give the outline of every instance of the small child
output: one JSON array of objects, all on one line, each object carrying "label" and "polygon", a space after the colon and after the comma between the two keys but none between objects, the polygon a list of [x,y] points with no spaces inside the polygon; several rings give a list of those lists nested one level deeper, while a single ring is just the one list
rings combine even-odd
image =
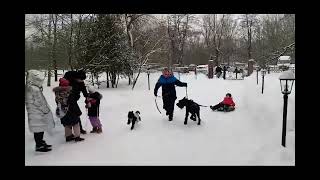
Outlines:
[{"label": "small child", "polygon": [[99,118],[99,114],[100,100],[102,99],[102,95],[98,92],[96,91],[94,87],[90,86],[88,88],[89,93],[88,98],[85,102],[86,104],[86,108],[88,108],[88,113],[89,119],[93,128],[91,132],[89,133],[102,133],[102,125]]},{"label": "small child", "polygon": [[59,86],[54,88],[53,89],[53,90],[55,94],[55,101],[57,105],[56,112],[57,117],[61,118],[64,117],[67,112],[68,103],[67,105],[67,103],[68,97],[73,87],[69,86],[69,81],[63,78],[60,78],[59,81]]},{"label": "small child", "polygon": [[223,111],[227,111],[227,112],[235,110],[235,104],[232,98],[232,96],[229,92],[228,94],[227,92],[226,97],[224,97],[224,100],[218,104],[214,106],[210,106],[210,107],[214,112],[214,110]]}]

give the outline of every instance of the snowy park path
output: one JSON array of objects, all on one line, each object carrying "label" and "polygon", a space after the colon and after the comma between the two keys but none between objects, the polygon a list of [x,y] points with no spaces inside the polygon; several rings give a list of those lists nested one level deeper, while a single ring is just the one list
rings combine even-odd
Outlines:
[{"label": "snowy park path", "polygon": [[[64,131],[58,119],[52,135],[46,134],[45,139],[53,145],[53,150],[48,153],[39,155],[34,152],[34,144],[33,135],[28,131],[27,114],[25,120],[25,165],[294,165],[295,157],[294,109],[295,97],[294,88],[289,96],[288,117],[287,148],[281,146],[282,111],[283,101],[278,78],[278,73],[267,74],[265,78],[265,87],[264,94],[261,94],[261,79],[259,75],[259,85],[256,84],[255,74],[242,80],[209,79],[200,73],[197,78],[191,73],[180,76],[181,81],[188,83],[188,97],[198,103],[207,106],[221,102],[226,93],[230,92],[233,96],[236,106],[236,110],[228,113],[220,112],[213,112],[207,107],[201,107],[200,115],[203,123],[199,126],[193,121],[189,120],[187,125],[183,125],[185,109],[179,109],[176,105],[173,121],[169,122],[162,107],[162,99],[156,99],[162,114],[158,112],[154,103],[153,88],[160,74],[155,73],[150,75],[150,91],[148,90],[147,75],[142,74],[134,90],[129,87],[126,79],[120,80],[118,88],[103,88],[99,89],[103,96],[100,114],[104,132],[100,134],[84,134],[85,141],[78,143],[66,143],[64,137]],[[141,112],[142,121],[132,132],[126,123],[127,119],[127,113],[131,110],[137,110]],[[91,126],[88,120],[84,106],[84,98],[80,98],[79,103],[83,113],[81,117],[82,123],[87,131],[91,131]],[[51,87],[44,87],[44,94],[51,107],[53,113],[55,109],[54,95]],[[185,88],[177,87],[177,101],[185,96]],[[161,96],[161,87],[157,94]]]}]

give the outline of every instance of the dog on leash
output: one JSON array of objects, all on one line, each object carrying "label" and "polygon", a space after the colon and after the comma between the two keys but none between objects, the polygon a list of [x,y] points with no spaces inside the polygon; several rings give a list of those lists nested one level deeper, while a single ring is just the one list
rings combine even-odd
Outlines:
[{"label": "dog on leash", "polygon": [[131,122],[131,130],[135,129],[134,128],[135,123],[141,121],[140,113],[139,111],[133,112],[134,111],[129,111],[128,114],[128,120],[127,124],[129,125]]},{"label": "dog on leash", "polygon": [[188,118],[190,112],[191,114],[190,120],[196,121],[196,117],[198,117],[198,123],[196,124],[200,125],[201,121],[200,116],[200,105],[196,103],[192,100],[190,100],[185,97],[183,99],[179,100],[179,101],[176,105],[181,109],[183,109],[183,107],[186,107],[186,111],[184,124],[185,124],[186,126]]}]

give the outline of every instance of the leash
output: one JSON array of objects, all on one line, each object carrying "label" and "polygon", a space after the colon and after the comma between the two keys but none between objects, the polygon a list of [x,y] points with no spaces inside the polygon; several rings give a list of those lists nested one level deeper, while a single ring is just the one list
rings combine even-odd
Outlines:
[{"label": "leash", "polygon": [[199,106],[206,107],[210,107],[208,106],[200,105],[198,104]]},{"label": "leash", "polygon": [[188,98],[187,87],[186,88],[186,98]]},{"label": "leash", "polygon": [[156,107],[160,114],[161,114],[161,110],[160,112],[159,108],[157,104],[157,100],[156,102],[157,95],[154,100],[155,100]]}]

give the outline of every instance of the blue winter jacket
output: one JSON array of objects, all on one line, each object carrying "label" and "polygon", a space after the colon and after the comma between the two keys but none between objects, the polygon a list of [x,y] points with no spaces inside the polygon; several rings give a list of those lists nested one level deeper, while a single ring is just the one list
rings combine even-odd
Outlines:
[{"label": "blue winter jacket", "polygon": [[175,85],[182,87],[186,87],[187,85],[187,83],[184,83],[180,81],[173,76],[166,78],[162,75],[161,75],[158,81],[155,86],[154,90],[154,94],[156,97],[159,88],[162,86],[162,97],[165,98],[175,98],[176,100],[176,94]]}]

